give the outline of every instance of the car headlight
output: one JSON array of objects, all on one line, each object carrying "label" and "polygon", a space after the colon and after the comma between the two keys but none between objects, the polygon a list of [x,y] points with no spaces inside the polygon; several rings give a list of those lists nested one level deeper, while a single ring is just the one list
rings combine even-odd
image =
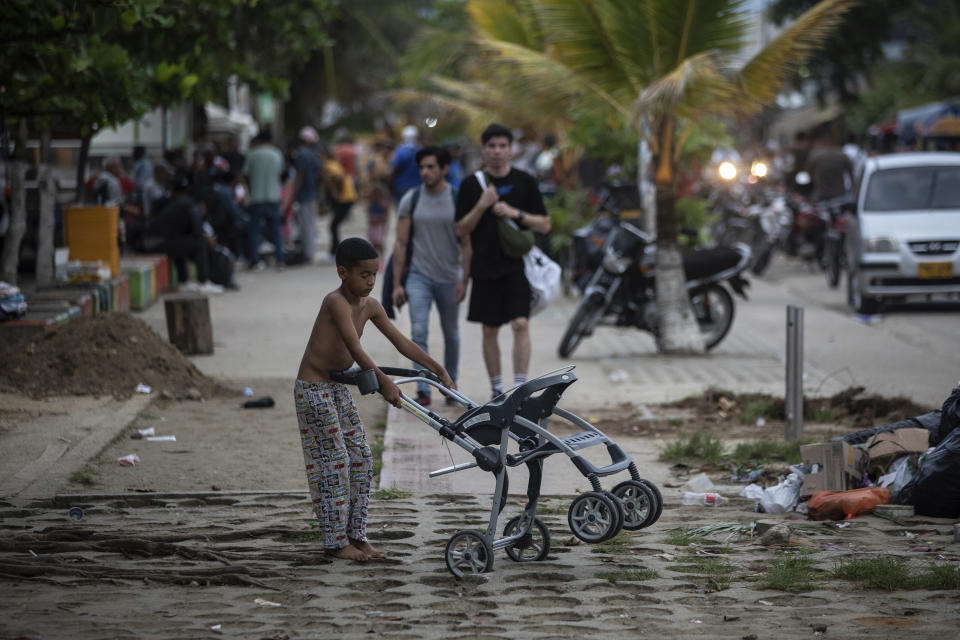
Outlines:
[{"label": "car headlight", "polygon": [[864,253],[898,253],[898,244],[895,239],[887,237],[871,237],[865,239],[864,246]]},{"label": "car headlight", "polygon": [[621,256],[615,249],[609,248],[605,251],[602,262],[603,268],[609,272],[616,274],[622,274],[626,272],[632,260],[629,256]]}]

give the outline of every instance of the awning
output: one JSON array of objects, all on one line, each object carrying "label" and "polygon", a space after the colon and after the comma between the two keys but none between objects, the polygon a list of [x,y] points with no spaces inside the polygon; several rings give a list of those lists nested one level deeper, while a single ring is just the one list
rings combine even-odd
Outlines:
[{"label": "awning", "polygon": [[211,103],[205,103],[204,108],[207,119],[207,129],[209,133],[229,133],[245,138],[255,135],[259,130],[258,125],[250,114],[237,111],[230,111],[218,105]]},{"label": "awning", "polygon": [[940,120],[960,117],[960,104],[950,101],[942,101],[900,111],[897,116],[897,128],[901,141],[909,145],[918,137],[931,135],[931,130]]}]

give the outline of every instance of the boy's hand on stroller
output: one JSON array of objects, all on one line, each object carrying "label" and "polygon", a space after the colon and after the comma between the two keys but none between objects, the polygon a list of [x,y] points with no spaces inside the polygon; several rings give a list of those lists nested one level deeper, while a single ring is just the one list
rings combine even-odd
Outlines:
[{"label": "boy's hand on stroller", "polygon": [[391,380],[388,378],[381,382],[381,393],[386,401],[397,408],[401,408],[400,391],[399,387]]},{"label": "boy's hand on stroller", "polygon": [[441,383],[446,387],[450,389],[456,389],[456,386],[452,379],[444,368],[440,368],[439,372],[435,372],[440,379]]}]

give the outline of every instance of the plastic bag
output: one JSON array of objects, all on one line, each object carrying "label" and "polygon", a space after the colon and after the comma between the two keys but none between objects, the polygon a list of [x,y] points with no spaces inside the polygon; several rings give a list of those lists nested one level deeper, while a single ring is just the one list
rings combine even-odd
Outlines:
[{"label": "plastic bag", "polygon": [[877,479],[877,484],[882,487],[887,488],[890,493],[891,502],[896,502],[898,495],[911,478],[913,474],[911,461],[914,456],[907,455],[896,459],[889,467],[886,473]]},{"label": "plastic bag", "polygon": [[898,496],[898,502],[905,504],[912,504],[918,514],[936,517],[944,517],[953,518],[960,517],[960,429],[954,428],[942,442],[926,455],[920,467],[910,480],[903,488]]},{"label": "plastic bag", "polygon": [[931,435],[931,445],[936,446],[943,441],[960,426],[960,382],[943,403],[938,428]]},{"label": "plastic bag", "polygon": [[809,515],[816,520],[850,520],[860,513],[873,510],[877,505],[890,503],[890,495],[888,489],[877,487],[870,487],[839,492],[822,491],[813,495],[808,502]]},{"label": "plastic bag", "polygon": [[548,257],[539,247],[534,246],[523,256],[524,266],[524,273],[530,285],[531,292],[530,315],[532,317],[547,307],[559,292],[561,276],[561,269],[559,265]]},{"label": "plastic bag", "polygon": [[794,509],[801,495],[802,479],[797,473],[791,473],[777,485],[765,488],[759,502],[765,513],[784,513]]}]

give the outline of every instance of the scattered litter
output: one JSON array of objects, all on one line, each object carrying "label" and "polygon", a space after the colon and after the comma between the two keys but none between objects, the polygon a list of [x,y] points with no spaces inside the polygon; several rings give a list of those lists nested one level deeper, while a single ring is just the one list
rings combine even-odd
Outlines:
[{"label": "scattered litter", "polygon": [[758,600],[758,604],[760,604],[768,606],[773,606],[773,603],[765,600]]},{"label": "scattered litter", "polygon": [[595,417],[590,417],[589,416],[588,421],[590,424],[596,424],[599,422],[599,418]]},{"label": "scattered litter", "polygon": [[285,606],[280,603],[275,602],[264,599],[259,597],[254,600],[254,603],[260,606],[275,607],[280,607]]},{"label": "scattered litter", "polygon": [[870,325],[879,324],[884,321],[884,316],[881,314],[856,314],[855,319],[859,322],[866,325]]},{"label": "scattered litter", "polygon": [[639,425],[633,425],[631,429],[633,430],[631,431],[639,431],[640,429]]},{"label": "scattered litter", "polygon": [[376,620],[381,621],[402,622],[404,618],[396,616],[379,616]]},{"label": "scattered litter", "polygon": [[711,492],[702,493],[698,492],[684,492],[682,498],[683,505],[692,505],[717,506],[726,503],[727,499],[723,496],[717,493]]},{"label": "scattered litter", "polygon": [[755,423],[757,427],[763,427],[766,425],[766,421],[763,417],[759,417],[758,419],[757,417],[756,423]]},{"label": "scattered litter", "polygon": [[760,486],[754,483],[752,483],[744,487],[739,494],[739,496],[747,498],[751,500],[760,500],[764,494],[764,489]]},{"label": "scattered litter", "polygon": [[72,444],[72,441],[69,439],[63,436],[58,436],[58,440],[63,442],[67,444]]},{"label": "scattered litter", "polygon": [[139,383],[136,388],[135,391],[139,393],[148,394],[152,393],[152,389],[150,386]]},{"label": "scattered litter", "polygon": [[651,420],[655,419],[655,416],[648,406],[644,404],[638,404],[637,407],[637,418],[643,420]]},{"label": "scattered litter", "polygon": [[34,557],[38,557],[38,553],[37,555],[33,550],[28,550],[31,556]]},{"label": "scattered litter", "polygon": [[852,525],[852,523],[850,522],[841,522],[843,523],[838,523],[834,526],[838,529],[843,529],[848,527]]},{"label": "scattered litter", "polygon": [[253,392],[252,388],[248,387],[245,387],[243,391],[243,395],[247,397],[251,397],[253,396]]},{"label": "scattered litter", "polygon": [[255,400],[250,400],[244,403],[243,406],[245,408],[272,408],[275,404],[274,400],[269,396],[265,396]]},{"label": "scattered litter", "polygon": [[164,435],[162,436],[153,436],[145,438],[147,441],[156,442],[176,442],[176,435]]},{"label": "scattered litter", "polygon": [[208,624],[207,627],[210,631],[217,633],[222,633],[222,625],[220,624]]},{"label": "scattered litter", "polygon": [[82,520],[84,516],[84,512],[82,508],[78,507],[71,507],[68,512],[69,517],[75,520]]},{"label": "scattered litter", "polygon": [[564,546],[575,546],[579,545],[581,541],[574,536],[570,537],[565,539],[562,542]]},{"label": "scattered litter", "polygon": [[143,437],[149,437],[155,435],[155,427],[150,427],[145,429],[138,429],[138,433]]},{"label": "scattered litter", "polygon": [[791,473],[777,485],[764,489],[760,501],[765,513],[784,513],[793,510],[800,498],[803,481],[801,476],[796,473]]},{"label": "scattered litter", "polygon": [[726,615],[726,613],[723,617],[724,622],[729,622],[741,620],[739,616]]},{"label": "scattered litter", "polygon": [[735,401],[723,396],[718,399],[718,405],[720,410],[724,412],[729,412],[737,406]]},{"label": "scattered litter", "polygon": [[792,535],[792,529],[785,523],[778,523],[765,532],[760,539],[761,544],[765,546],[777,546],[786,545],[789,541]]},{"label": "scattered litter", "polygon": [[688,479],[684,485],[684,488],[689,491],[697,493],[701,493],[709,491],[715,488],[715,485],[705,473],[701,473]]},{"label": "scattered litter", "polygon": [[118,462],[122,465],[127,466],[133,466],[140,461],[139,455],[132,453],[122,457],[118,458]]},{"label": "scattered litter", "polygon": [[626,371],[622,370],[618,370],[613,372],[608,375],[608,379],[612,382],[617,383],[625,382],[629,379],[629,375]]}]

